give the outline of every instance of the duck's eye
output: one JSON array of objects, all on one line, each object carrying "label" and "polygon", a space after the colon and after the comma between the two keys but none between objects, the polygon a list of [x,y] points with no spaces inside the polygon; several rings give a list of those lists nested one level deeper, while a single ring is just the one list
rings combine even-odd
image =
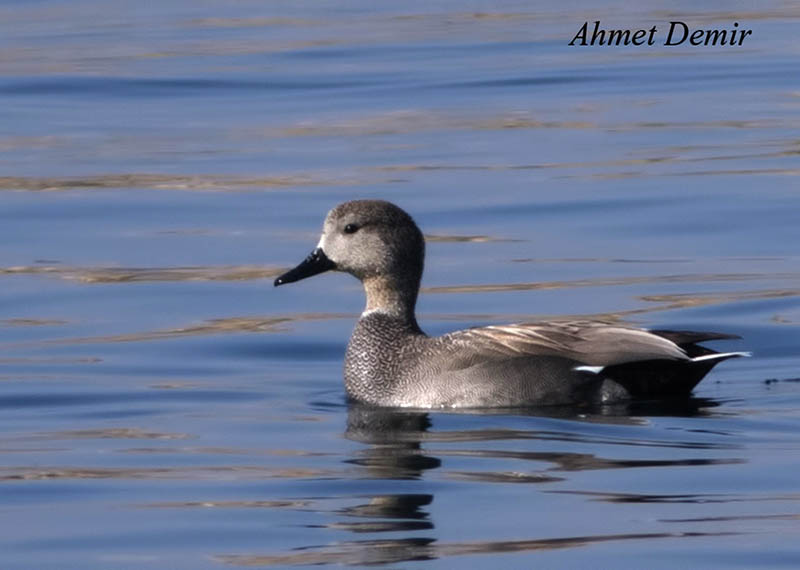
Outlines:
[{"label": "duck's eye", "polygon": [[350,223],[352,224],[347,224],[344,228],[344,232],[348,234],[352,234],[358,231],[359,227],[355,224]]}]

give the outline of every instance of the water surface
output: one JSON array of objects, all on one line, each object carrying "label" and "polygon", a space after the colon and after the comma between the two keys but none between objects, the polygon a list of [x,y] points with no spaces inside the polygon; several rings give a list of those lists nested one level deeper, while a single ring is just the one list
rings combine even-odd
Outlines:
[{"label": "water surface", "polygon": [[[0,412],[0,566],[4,568],[206,568],[383,565],[387,567],[642,567],[797,567],[799,549],[800,269],[798,202],[800,102],[795,34],[800,11],[788,4],[675,5],[670,11],[618,2],[568,2],[546,10],[519,3],[440,2],[374,6],[369,3],[162,2],[152,7],[113,2],[6,2],[0,9]],[[367,197],[390,199],[411,212],[428,236],[427,263],[419,309],[420,324],[432,335],[467,326],[568,315],[614,319],[647,327],[710,330],[739,334],[743,340],[715,343],[720,350],[751,350],[755,357],[720,364],[685,405],[451,413],[383,412],[345,404],[340,370],[344,347],[364,300],[355,280],[328,274],[274,291],[270,281],[314,247],[325,211],[342,200]],[[566,46],[583,22],[599,18],[620,28],[660,26],[675,18],[699,27],[741,25],[754,31],[742,48],[578,48]]]}]

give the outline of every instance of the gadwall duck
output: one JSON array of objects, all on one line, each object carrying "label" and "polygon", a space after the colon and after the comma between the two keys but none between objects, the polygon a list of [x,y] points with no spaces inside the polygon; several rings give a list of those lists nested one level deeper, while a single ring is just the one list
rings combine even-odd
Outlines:
[{"label": "gadwall duck", "polygon": [[344,366],[345,387],[350,400],[379,406],[424,408],[491,407],[613,403],[633,399],[670,399],[687,397],[695,386],[719,361],[748,354],[741,352],[718,353],[696,343],[738,337],[726,334],[680,331],[644,330],[606,322],[584,321],[541,322],[472,328],[434,337],[427,336],[416,322],[415,309],[424,263],[424,236],[410,215],[392,203],[373,199],[343,202],[328,213],[318,245],[304,261],[275,280],[275,286],[293,282],[330,270],[348,272],[361,281],[366,293],[366,307],[356,325],[347,348]]}]

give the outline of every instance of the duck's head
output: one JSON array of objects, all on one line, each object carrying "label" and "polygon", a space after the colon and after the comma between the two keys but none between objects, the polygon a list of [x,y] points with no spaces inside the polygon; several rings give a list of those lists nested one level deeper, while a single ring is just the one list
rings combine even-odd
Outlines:
[{"label": "duck's head", "polygon": [[380,282],[382,286],[402,289],[413,288],[415,297],[423,269],[424,255],[424,237],[411,216],[394,204],[379,200],[357,200],[343,203],[332,209],[325,219],[321,238],[317,246],[304,261],[275,280],[275,286],[293,282],[330,270],[342,271],[352,274],[367,285],[371,282]]}]

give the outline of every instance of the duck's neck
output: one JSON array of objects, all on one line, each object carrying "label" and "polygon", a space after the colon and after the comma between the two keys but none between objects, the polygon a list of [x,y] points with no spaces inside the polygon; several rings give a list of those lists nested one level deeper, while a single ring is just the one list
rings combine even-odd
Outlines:
[{"label": "duck's neck", "polygon": [[415,316],[415,308],[419,286],[419,278],[402,279],[394,277],[377,276],[365,279],[363,283],[367,299],[365,314],[376,312],[383,313],[401,321],[415,330],[419,330]]}]

